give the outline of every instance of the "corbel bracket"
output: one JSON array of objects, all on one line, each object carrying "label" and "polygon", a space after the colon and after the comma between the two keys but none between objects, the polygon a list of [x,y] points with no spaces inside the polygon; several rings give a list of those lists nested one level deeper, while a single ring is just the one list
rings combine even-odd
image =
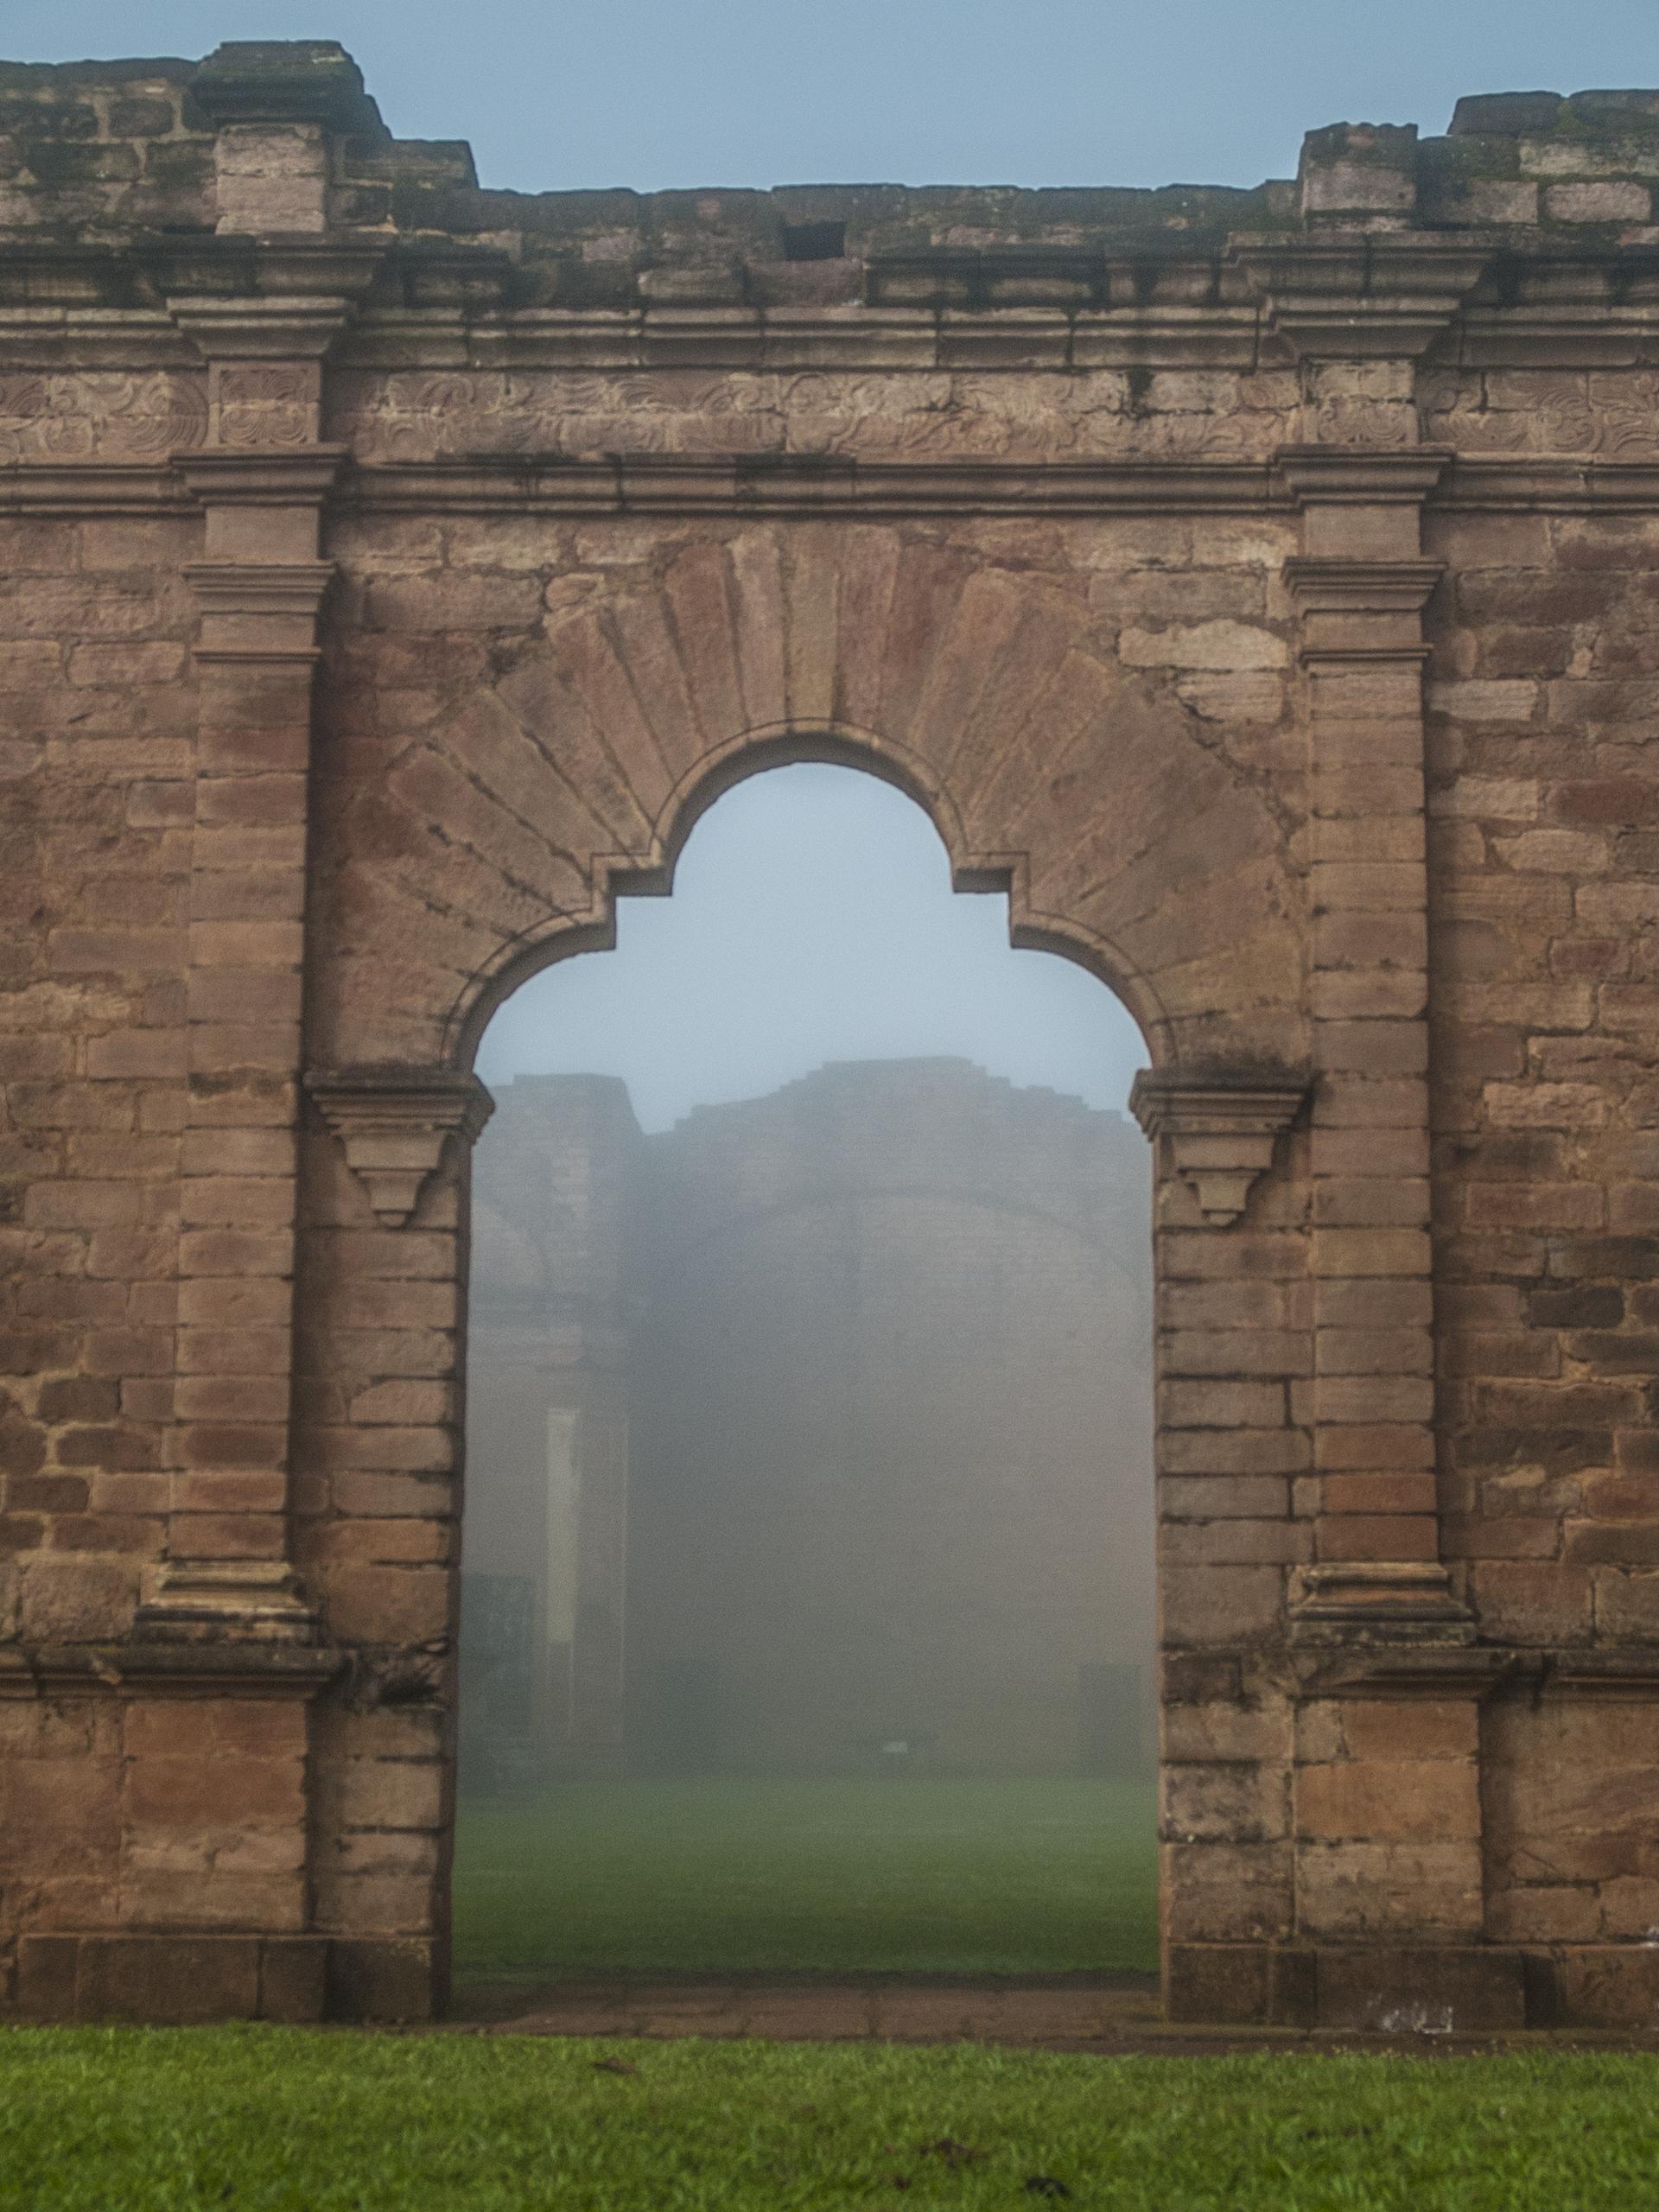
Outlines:
[{"label": "corbel bracket", "polygon": [[491,1096],[476,1077],[440,1068],[412,1068],[393,1065],[308,1072],[304,1085],[342,1148],[349,1168],[365,1191],[376,1217],[386,1227],[402,1227],[411,1218],[428,1180],[441,1165],[445,1145],[454,1136],[469,1144],[476,1139],[494,1109]]},{"label": "corbel bracket", "polygon": [[1193,1191],[1207,1223],[1225,1227],[1241,1218],[1255,1182],[1271,1166],[1277,1142],[1302,1108],[1309,1092],[1306,1081],[1271,1083],[1143,1071],[1134,1081],[1128,1105],[1153,1143],[1167,1145],[1171,1164]]}]

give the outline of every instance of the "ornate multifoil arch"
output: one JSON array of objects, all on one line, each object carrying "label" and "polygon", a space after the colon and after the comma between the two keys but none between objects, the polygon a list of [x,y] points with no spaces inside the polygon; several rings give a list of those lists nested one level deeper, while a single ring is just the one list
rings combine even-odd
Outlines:
[{"label": "ornate multifoil arch", "polygon": [[521,931],[468,980],[442,1025],[440,1064],[460,1070],[469,1070],[489,1020],[511,995],[545,965],[575,954],[613,947],[619,898],[671,895],[678,860],[696,823],[728,791],[748,778],[780,766],[810,763],[844,766],[872,774],[903,792],[927,815],[948,855],[953,889],[962,893],[1005,894],[1009,901],[1009,942],[1017,948],[1050,951],[1083,966],[1113,992],[1137,1023],[1154,1068],[1166,1064],[1171,1053],[1170,1022],[1152,979],[1137,970],[1116,946],[1086,925],[1032,909],[1026,855],[974,851],[948,787],[912,749],[869,731],[832,723],[823,726],[785,724],[746,730],[724,740],[690,769],[666,800],[644,855],[599,855],[594,912],[550,918]]}]

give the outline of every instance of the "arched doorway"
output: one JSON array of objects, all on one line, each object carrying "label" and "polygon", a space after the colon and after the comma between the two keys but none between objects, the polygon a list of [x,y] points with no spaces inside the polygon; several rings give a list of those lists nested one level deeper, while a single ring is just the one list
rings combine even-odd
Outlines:
[{"label": "arched doorway", "polygon": [[[1172,1699],[1181,1709],[1164,1865],[1166,1980],[1190,2016],[1236,1968],[1255,1976],[1295,1923],[1288,1813],[1293,1702],[1281,1650],[1318,1499],[1290,1479],[1309,1465],[1308,1140],[1295,1125],[1307,1096],[1301,881],[1255,756],[1257,726],[1213,729],[1182,690],[1116,657],[1109,601],[1078,589],[1071,543],[747,513],[665,541],[645,519],[582,537],[594,567],[546,583],[547,620],[496,647],[404,634],[414,686],[322,764],[314,875],[327,956],[316,968],[296,1364],[318,1422],[308,1432],[295,1549],[355,1664],[353,1701],[317,1709],[315,1918],[350,1981],[346,2010],[442,2001],[454,1771],[448,1670],[456,1617],[461,1345],[467,1261],[467,1152],[490,1106],[470,1067],[493,1013],[539,968],[613,942],[618,898],[664,891],[691,825],[715,798],[756,771],[804,761],[864,766],[920,802],[944,843],[957,888],[1005,893],[1016,945],[1071,953],[1135,1014],[1153,1064],[1135,1106],[1155,1145],[1160,1283],[1180,1289],[1160,1330],[1159,1458],[1166,1527],[1158,1569],[1166,1743]],[[1369,1264],[1369,1243],[1332,1244],[1332,1265]],[[1144,558],[1132,518],[1118,553]]]},{"label": "arched doorway", "polygon": [[498,1105],[474,1159],[456,1934],[462,1976],[677,1968],[1001,1970],[1153,1965],[1151,1247],[1146,1143],[1117,1109],[1144,1048],[1120,1006],[1074,967],[1009,950],[1001,902],[953,901],[937,842],[915,809],[842,766],[801,766],[744,785],[690,841],[673,907],[626,910],[613,959],[548,972],[505,1004],[480,1052]]}]

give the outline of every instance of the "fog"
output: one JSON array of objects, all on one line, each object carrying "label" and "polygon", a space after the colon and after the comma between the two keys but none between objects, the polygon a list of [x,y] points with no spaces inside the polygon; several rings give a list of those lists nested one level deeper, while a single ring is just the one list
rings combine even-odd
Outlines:
[{"label": "fog", "polygon": [[1128,1014],[1099,981],[1059,956],[1010,950],[1006,897],[952,893],[944,850],[923,811],[886,785],[843,767],[792,766],[729,791],[695,828],[669,898],[622,902],[615,950],[559,962],[523,987],[491,1024],[478,1065],[498,1103],[475,1156],[470,1316],[456,1916],[463,1972],[805,1967],[965,1968],[1150,1964],[1153,1595],[1148,1156],[1122,1101],[1145,1048]]},{"label": "fog", "polygon": [[944,848],[916,804],[872,777],[843,768],[804,765],[760,774],[728,792],[697,824],[683,854],[671,899],[626,899],[620,903],[616,950],[554,965],[521,988],[492,1022],[476,1065],[493,1089],[520,1073],[601,1071],[625,1079],[642,1129],[661,1131],[699,1104],[762,1095],[828,1061],[959,1055],[1019,1084],[1049,1086],[1099,1108],[1120,1108],[1146,1051],[1133,1020],[1102,983],[1061,956],[1010,949],[1006,897],[952,893]]}]

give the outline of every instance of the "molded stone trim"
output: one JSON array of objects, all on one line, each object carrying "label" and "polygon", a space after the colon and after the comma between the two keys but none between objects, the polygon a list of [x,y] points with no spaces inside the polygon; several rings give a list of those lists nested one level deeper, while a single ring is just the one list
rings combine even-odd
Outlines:
[{"label": "molded stone trim", "polygon": [[476,1139],[493,1110],[493,1101],[478,1077],[444,1070],[390,1067],[307,1073],[304,1085],[339,1142],[378,1221],[387,1227],[404,1227],[413,1215],[427,1182],[441,1164],[445,1145],[453,1135],[469,1144]]},{"label": "molded stone trim", "polygon": [[1445,570],[1446,563],[1428,559],[1373,559],[1297,556],[1285,562],[1282,575],[1294,599],[1306,614],[1368,613],[1417,613],[1423,609]]},{"label": "molded stone trim", "polygon": [[170,465],[200,501],[212,505],[295,506],[321,500],[332,487],[346,458],[346,448],[340,445],[312,445],[300,448],[251,446],[184,450],[174,455]]},{"label": "molded stone trim", "polygon": [[1384,237],[1373,234],[1332,240],[1309,238],[1239,243],[1235,260],[1266,302],[1267,330],[1300,359],[1414,358],[1423,353],[1452,320],[1491,264],[1491,251],[1454,236],[1443,243],[1410,236]]},{"label": "molded stone trim", "polygon": [[1151,1141],[1168,1141],[1170,1163],[1192,1188],[1207,1222],[1225,1227],[1242,1217],[1251,1188],[1270,1167],[1278,1140],[1300,1114],[1310,1093],[1307,1082],[1267,1084],[1221,1077],[1206,1079],[1143,1071],[1135,1078],[1129,1107]]},{"label": "molded stone trim", "polygon": [[1276,474],[1300,507],[1316,503],[1364,505],[1421,505],[1437,487],[1454,457],[1449,448],[1421,447],[1390,451],[1367,451],[1333,446],[1288,445],[1280,448],[1274,460]]},{"label": "molded stone trim", "polygon": [[1292,1605],[1291,1638],[1296,1643],[1356,1640],[1472,1643],[1475,1632],[1471,1611],[1452,1592],[1448,1567],[1437,1560],[1355,1560],[1309,1566],[1301,1571],[1301,1587]]},{"label": "molded stone trim", "polygon": [[138,1608],[134,1630],[137,1640],[213,1646],[222,1639],[292,1646],[315,1643],[318,1620],[293,1567],[284,1560],[177,1558],[163,1564],[158,1589]]},{"label": "molded stone trim", "polygon": [[122,1644],[0,1646],[0,1700],[22,1700],[72,1694],[191,1698],[245,1695],[262,1701],[275,1698],[310,1699],[333,1681],[346,1664],[344,1653],[322,1645],[218,1637],[200,1641],[139,1637]]}]

